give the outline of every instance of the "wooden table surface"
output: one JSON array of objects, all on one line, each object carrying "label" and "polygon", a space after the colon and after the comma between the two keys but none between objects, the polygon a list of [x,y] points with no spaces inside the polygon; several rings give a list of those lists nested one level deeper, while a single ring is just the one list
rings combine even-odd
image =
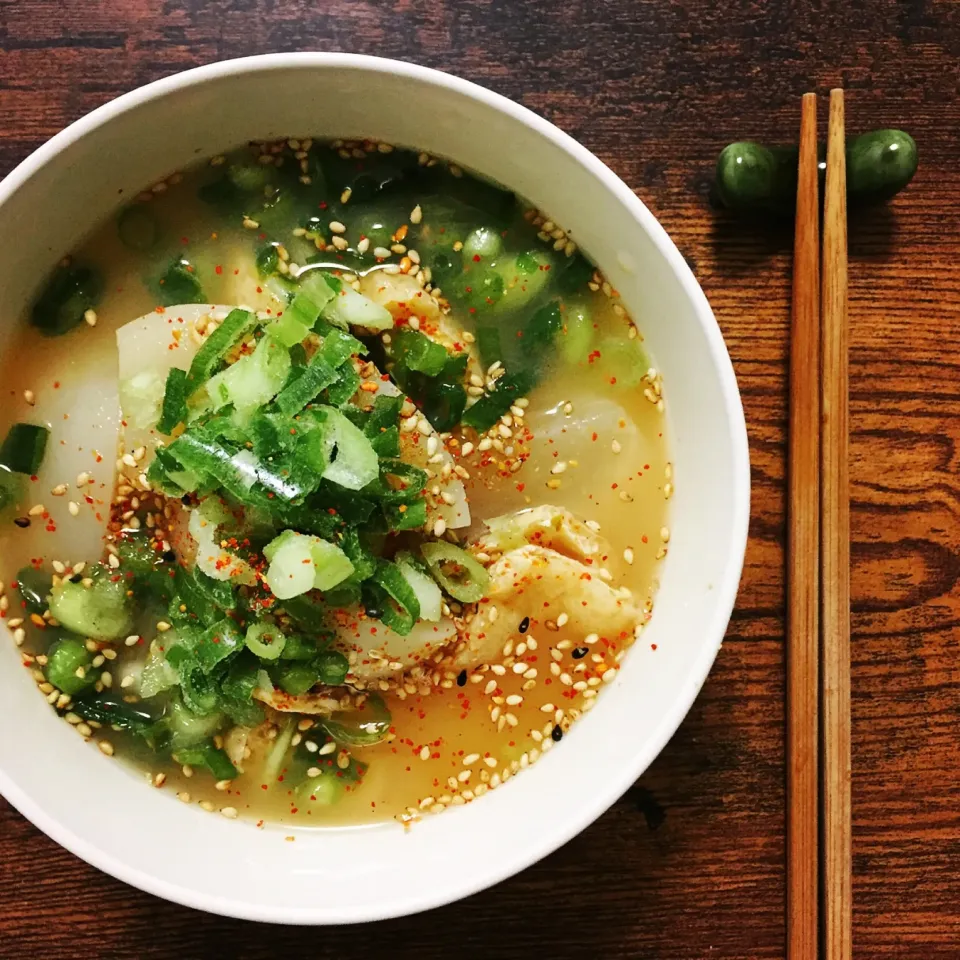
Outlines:
[{"label": "wooden table surface", "polygon": [[530,0],[96,0],[0,0],[0,173],[6,172],[64,125],[120,93],[179,70],[220,59],[270,51],[341,50],[386,55],[452,71],[516,99],[572,133],[634,187],[685,253],[714,307],[737,370],[749,427],[754,480],[751,536],[739,602],[714,670],[686,721],[654,765],[601,820],[547,860],[493,889],[430,914],[361,928],[310,930],[265,926],[206,916],[130,889],[66,853],[0,800],[0,957],[418,957],[780,958],[784,953],[784,571],[785,375],[791,238],[789,229],[748,227],[712,210],[707,195],[713,159],[726,141],[747,138],[787,141],[796,136],[801,92],[847,87],[848,132],[902,125],[920,143],[921,167],[914,184],[889,207],[860,215],[850,223],[852,475],[854,934],[856,957],[960,957],[960,670],[957,663],[960,616],[960,450],[960,4],[953,0],[578,0],[552,4]]}]

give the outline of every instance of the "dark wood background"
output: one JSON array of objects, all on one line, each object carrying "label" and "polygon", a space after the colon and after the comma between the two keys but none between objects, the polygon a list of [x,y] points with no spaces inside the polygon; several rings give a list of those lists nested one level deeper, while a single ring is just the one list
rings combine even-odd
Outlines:
[{"label": "dark wood background", "polygon": [[5,173],[48,137],[95,106],[142,83],[209,61],[269,51],[342,50],[396,57],[452,71],[521,101],[578,138],[634,187],[686,254],[715,308],[739,375],[750,430],[754,485],[752,533],[739,603],[719,659],[695,707],[660,759],[605,817],[553,856],[495,889],[426,915],[359,928],[308,930],[223,920],[162,902],[107,878],[62,850],[0,801],[0,954],[4,957],[420,957],[778,958],[784,955],[784,518],[785,360],[789,291],[790,229],[742,225],[710,209],[707,190],[713,159],[725,142],[746,137],[790,141],[797,127],[801,92],[846,86],[849,132],[899,125],[915,134],[922,166],[913,186],[890,206],[851,222],[854,836],[855,949],[857,957],[960,957],[960,670],[957,663],[960,616],[960,483],[957,478],[960,418],[960,4],[953,0],[418,0],[0,0],[0,173]]}]

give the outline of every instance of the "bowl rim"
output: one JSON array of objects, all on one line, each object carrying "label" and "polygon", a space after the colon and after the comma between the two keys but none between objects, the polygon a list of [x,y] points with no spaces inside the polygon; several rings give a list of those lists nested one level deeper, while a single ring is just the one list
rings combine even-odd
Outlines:
[{"label": "bowl rim", "polygon": [[[580,818],[565,825],[509,862],[467,875],[428,897],[418,896],[416,905],[403,898],[386,909],[362,908],[336,922],[349,923],[392,918],[438,907],[477,893],[529,867],[573,838],[611,807],[664,748],[689,711],[712,666],[724,638],[737,595],[745,557],[750,513],[750,467],[746,423],[733,366],[711,307],[683,256],[655,217],[619,176],[578,141],[544,118],[516,102],[478,84],[440,70],[389,58],[338,52],[270,53],[224,60],[182,71],[131,90],[78,118],[26,157],[0,183],[0,206],[61,151],[120,116],[171,93],[229,76],[287,69],[355,69],[409,79],[447,89],[507,115],[547,138],[603,184],[639,223],[682,284],[703,331],[719,379],[729,424],[734,504],[732,530],[723,577],[715,586],[716,603],[705,633],[715,635],[715,644],[704,647],[688,666],[688,681],[648,738],[645,749],[606,783]],[[0,768],[0,792],[14,808],[61,846],[100,870],[128,884],[182,905],[240,919],[299,924],[330,922],[309,908],[252,908],[249,904],[161,880],[112,856],[47,814]]]}]

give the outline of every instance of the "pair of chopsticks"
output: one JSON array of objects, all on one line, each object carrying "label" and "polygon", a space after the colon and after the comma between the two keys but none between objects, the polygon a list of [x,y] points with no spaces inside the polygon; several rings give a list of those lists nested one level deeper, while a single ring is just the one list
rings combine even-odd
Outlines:
[{"label": "pair of chopsticks", "polygon": [[812,960],[821,954],[827,960],[849,960],[852,954],[851,819],[848,425],[847,227],[843,90],[834,89],[830,98],[821,266],[820,258],[816,94],[806,94],[802,101],[791,330],[790,387],[787,701],[787,951],[789,960]]}]

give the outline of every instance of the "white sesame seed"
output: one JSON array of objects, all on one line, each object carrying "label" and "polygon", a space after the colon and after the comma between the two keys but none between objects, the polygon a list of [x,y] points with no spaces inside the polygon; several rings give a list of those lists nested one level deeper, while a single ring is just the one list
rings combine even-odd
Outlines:
[{"label": "white sesame seed", "polygon": [[463,758],[462,762],[464,766],[469,766],[475,763],[480,759],[480,755],[477,753],[471,753]]},{"label": "white sesame seed", "polygon": [[442,537],[446,529],[446,523],[443,518],[438,518],[434,524],[433,529],[433,533],[435,537]]},{"label": "white sesame seed", "polygon": [[346,231],[346,226],[342,223],[338,221],[332,221],[329,223],[329,227],[332,233],[337,234],[344,234]]},{"label": "white sesame seed", "polygon": [[424,745],[421,749],[419,755],[420,759],[425,761],[430,759],[430,750],[429,746]]},{"label": "white sesame seed", "polygon": [[35,396],[32,390],[26,389],[23,393],[23,397],[26,403],[31,406],[35,405]]},{"label": "white sesame seed", "polygon": [[634,551],[629,547],[624,549],[623,554],[623,559],[628,565],[632,565],[634,562]]},{"label": "white sesame seed", "polygon": [[88,309],[83,313],[84,320],[89,327],[95,327],[97,323],[97,313],[92,309]]},{"label": "white sesame seed", "polygon": [[114,756],[114,747],[109,741],[101,740],[97,744],[100,751],[107,756]]}]

